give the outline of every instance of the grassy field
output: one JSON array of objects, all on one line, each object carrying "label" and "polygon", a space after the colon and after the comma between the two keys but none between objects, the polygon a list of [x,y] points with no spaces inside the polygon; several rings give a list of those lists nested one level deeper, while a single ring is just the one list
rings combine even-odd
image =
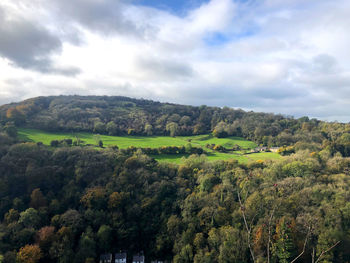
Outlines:
[{"label": "grassy field", "polygon": [[[213,151],[204,147],[207,144],[211,144],[222,145],[226,148],[231,148],[235,145],[239,145],[242,149],[251,149],[257,147],[255,143],[239,137],[216,138],[211,135],[185,136],[169,137],[171,136],[118,136],[96,135],[89,133],[80,132],[78,133],[51,133],[34,129],[25,129],[21,128],[18,132],[19,138],[24,141],[39,142],[49,145],[52,140],[74,139],[78,138],[84,142],[84,144],[96,144],[96,138],[102,140],[105,147],[116,145],[120,148],[126,148],[130,146],[145,148],[147,147],[156,148],[163,146],[182,146],[187,144],[190,142],[192,146],[202,147],[208,152],[207,156],[210,161],[221,160],[235,159],[241,162],[247,162],[255,160],[276,159],[280,157],[280,155],[273,153],[265,153],[243,154],[240,152],[222,153]],[[187,157],[187,155],[157,155],[153,157],[159,161],[164,161],[176,163],[181,163],[183,157]]]},{"label": "grassy field", "polygon": [[[263,160],[275,160],[281,158],[280,154],[269,152],[264,153],[242,154],[222,153],[214,152],[216,153],[211,153],[207,154],[207,157],[209,161],[227,160],[233,159],[237,160],[242,163],[248,163],[252,161]],[[155,155],[151,157],[154,157],[157,161],[162,162],[167,162],[179,164],[183,161],[183,158],[187,158],[189,156],[187,155],[168,155],[162,154],[164,155]]]}]

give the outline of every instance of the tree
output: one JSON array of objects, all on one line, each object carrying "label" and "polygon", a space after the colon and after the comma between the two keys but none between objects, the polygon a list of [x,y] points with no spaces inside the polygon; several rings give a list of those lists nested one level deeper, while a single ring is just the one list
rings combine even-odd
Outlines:
[{"label": "tree", "polygon": [[93,136],[95,143],[95,145],[101,147],[100,145],[102,145],[103,148],[103,143],[101,139],[101,136],[98,134]]},{"label": "tree", "polygon": [[85,262],[88,258],[94,258],[96,255],[96,251],[95,253],[96,248],[96,244],[95,241],[92,236],[92,229],[88,228],[80,237],[78,251],[76,255],[77,260],[79,263],[79,260],[84,260],[81,262]]},{"label": "tree", "polygon": [[43,194],[42,193],[40,189],[41,188],[37,188],[32,191],[31,196],[30,206],[36,209],[40,209],[38,208],[43,207],[47,206],[47,201]]},{"label": "tree", "polygon": [[12,121],[17,125],[19,125],[25,122],[25,117],[23,113],[19,110],[18,111],[17,107],[12,107],[14,108],[9,108],[6,113],[6,117],[11,121]]},{"label": "tree", "polygon": [[247,220],[247,217],[245,209],[246,209],[245,205],[241,198],[241,192],[238,188],[237,193],[237,195],[240,207],[240,211],[242,215],[242,217],[244,221],[244,226],[247,233],[247,241],[249,249],[253,262],[255,262],[255,257],[254,252],[252,248],[251,235],[252,237],[252,227]]},{"label": "tree", "polygon": [[128,135],[135,135],[135,129],[129,128],[127,132]]},{"label": "tree", "polygon": [[63,227],[57,231],[57,240],[54,241],[51,247],[49,252],[51,258],[56,259],[58,263],[69,263],[73,261],[72,258],[74,258],[73,246],[74,244],[74,237],[72,231],[69,227]]},{"label": "tree", "polygon": [[175,113],[176,114],[172,114],[168,119],[168,122],[173,122],[178,123],[180,121],[181,117],[180,115]]},{"label": "tree", "polygon": [[222,121],[218,123],[213,131],[213,136],[218,138],[222,138],[227,137],[228,134],[226,130],[227,130],[227,124],[224,122]]},{"label": "tree", "polygon": [[20,217],[18,221],[18,222],[22,224],[26,227],[31,227],[35,228],[38,226],[39,226],[41,219],[36,209],[32,208],[28,208],[28,209],[20,213]]},{"label": "tree", "polygon": [[60,218],[60,221],[62,225],[69,227],[73,232],[77,232],[82,226],[82,218],[80,214],[77,210],[72,209],[68,209]]},{"label": "tree", "polygon": [[101,134],[105,133],[106,129],[106,128],[105,124],[100,121],[96,121],[98,122],[95,122],[94,127],[94,131],[95,133],[99,133]]},{"label": "tree", "polygon": [[16,258],[17,254],[16,251],[8,251],[4,254],[2,263],[16,263]]},{"label": "tree", "polygon": [[179,120],[180,125],[190,125],[191,121],[191,118],[188,116],[183,116],[180,120],[180,122]]},{"label": "tree", "polygon": [[146,124],[145,126],[145,130],[144,128],[146,134],[149,136],[151,136],[153,133],[153,128],[151,124]]},{"label": "tree", "polygon": [[244,246],[241,241],[241,238],[239,230],[234,228],[230,226],[224,226],[219,229],[220,240],[218,261],[220,263],[235,263],[246,262],[245,254],[241,252],[244,251]]},{"label": "tree", "polygon": [[181,250],[180,253],[175,256],[174,259],[174,263],[188,263],[193,262],[193,250],[191,245],[190,244],[186,244]]},{"label": "tree", "polygon": [[206,132],[204,124],[200,123],[196,124],[193,128],[193,134],[196,135],[202,134]]},{"label": "tree", "polygon": [[9,122],[4,126],[4,131],[5,131],[7,135],[13,138],[16,138],[17,136],[17,129],[15,125],[13,123]]},{"label": "tree", "polygon": [[279,221],[276,227],[276,241],[273,247],[273,254],[277,257],[279,262],[284,263],[288,263],[295,255],[294,256],[295,247],[293,241],[291,228],[293,228],[293,220],[289,223],[286,218],[282,217]]},{"label": "tree", "polygon": [[174,122],[171,122],[167,124],[166,127],[166,131],[168,131],[169,132],[171,137],[175,137],[177,135],[178,129],[178,124]]},{"label": "tree", "polygon": [[108,206],[110,209],[115,209],[120,208],[118,207],[122,204],[124,197],[121,193],[117,192],[113,192],[109,197]]},{"label": "tree", "polygon": [[38,231],[37,236],[37,241],[39,245],[42,250],[48,252],[49,249],[51,244],[54,240],[55,236],[55,228],[52,226],[45,226]]},{"label": "tree", "polygon": [[86,193],[85,194],[81,199],[81,201],[85,206],[90,208],[93,209],[103,209],[107,203],[106,197],[107,199],[107,197],[105,189],[101,187],[94,187],[96,188],[87,189]]},{"label": "tree", "polygon": [[22,247],[17,254],[17,261],[20,263],[37,263],[42,258],[42,254],[41,250],[38,245],[27,245],[23,247]]},{"label": "tree", "polygon": [[10,209],[5,215],[5,222],[8,224],[15,222],[19,219],[19,215],[18,211],[14,209]]},{"label": "tree", "polygon": [[57,140],[53,140],[50,142],[50,146],[53,147],[58,147],[59,143],[59,141]]},{"label": "tree", "polygon": [[106,225],[102,225],[99,229],[97,233],[97,236],[99,243],[98,243],[101,250],[105,252],[110,250],[112,241],[112,229],[111,227]]},{"label": "tree", "polygon": [[109,135],[117,135],[118,133],[118,126],[112,121],[111,121],[107,123],[106,127],[106,131],[107,131]]}]

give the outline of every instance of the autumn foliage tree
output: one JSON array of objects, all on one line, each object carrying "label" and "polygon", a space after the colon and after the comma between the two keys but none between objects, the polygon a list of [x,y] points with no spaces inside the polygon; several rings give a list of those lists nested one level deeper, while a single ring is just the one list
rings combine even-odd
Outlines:
[{"label": "autumn foliage tree", "polygon": [[37,236],[37,242],[42,250],[48,252],[49,249],[51,245],[55,238],[55,228],[52,226],[45,226],[38,231]]},{"label": "autumn foliage tree", "polygon": [[23,247],[22,247],[17,254],[17,262],[20,263],[38,263],[42,256],[42,253],[40,247],[37,245],[27,245]]},{"label": "autumn foliage tree", "polygon": [[25,115],[16,107],[12,107],[14,108],[9,108],[6,113],[6,116],[8,120],[15,122],[16,125],[23,123],[25,120]]}]

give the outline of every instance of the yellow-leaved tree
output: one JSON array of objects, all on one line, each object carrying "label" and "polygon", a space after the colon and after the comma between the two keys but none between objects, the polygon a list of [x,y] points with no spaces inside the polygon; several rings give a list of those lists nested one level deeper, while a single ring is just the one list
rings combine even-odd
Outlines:
[{"label": "yellow-leaved tree", "polygon": [[27,245],[23,247],[22,247],[17,254],[17,262],[24,263],[38,263],[42,256],[42,253],[40,247],[37,245]]}]

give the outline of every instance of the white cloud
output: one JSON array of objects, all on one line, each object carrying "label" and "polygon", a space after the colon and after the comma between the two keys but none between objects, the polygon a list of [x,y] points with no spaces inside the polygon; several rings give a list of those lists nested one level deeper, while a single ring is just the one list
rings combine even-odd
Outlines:
[{"label": "white cloud", "polygon": [[194,34],[202,33],[207,32],[223,32],[231,22],[235,14],[236,5],[230,0],[213,0],[205,4],[204,4],[197,9],[191,12],[190,13],[187,18],[188,22],[188,29],[184,28]]},{"label": "white cloud", "polygon": [[[350,25],[350,2],[345,0],[328,1],[324,0],[296,1],[276,0],[254,1],[212,0],[180,16],[154,8],[135,5],[129,2],[106,0],[74,1],[45,1],[3,0],[0,5],[0,11],[6,15],[8,22],[0,27],[5,32],[9,32],[9,24],[14,25],[13,30],[20,29],[17,25],[27,22],[31,29],[42,37],[44,43],[54,43],[40,51],[21,44],[23,52],[13,53],[8,39],[0,38],[0,103],[41,95],[76,94],[121,95],[197,105],[203,104],[234,107],[299,116],[308,115],[330,120],[350,121],[350,115],[346,110],[350,105],[350,36],[347,32]],[[37,66],[38,57],[47,63],[44,69]],[[19,34],[12,40],[17,42],[26,34]],[[66,8],[64,14],[60,8]]]}]

